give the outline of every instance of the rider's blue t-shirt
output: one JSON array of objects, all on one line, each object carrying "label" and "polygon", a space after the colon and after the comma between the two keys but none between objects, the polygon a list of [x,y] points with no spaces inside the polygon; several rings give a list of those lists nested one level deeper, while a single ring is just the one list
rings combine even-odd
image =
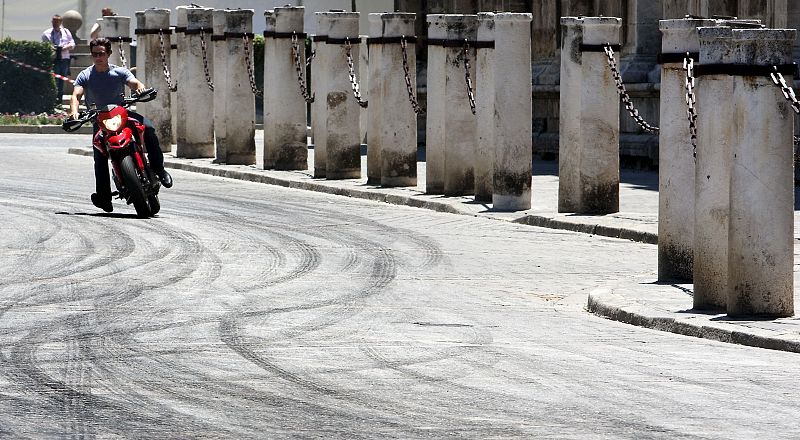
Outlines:
[{"label": "rider's blue t-shirt", "polygon": [[110,64],[108,72],[99,72],[95,70],[95,66],[90,66],[79,73],[75,81],[75,85],[83,87],[86,95],[85,102],[89,105],[93,103],[100,107],[111,104],[122,105],[125,87],[130,80],[135,79],[134,75],[126,68]]}]

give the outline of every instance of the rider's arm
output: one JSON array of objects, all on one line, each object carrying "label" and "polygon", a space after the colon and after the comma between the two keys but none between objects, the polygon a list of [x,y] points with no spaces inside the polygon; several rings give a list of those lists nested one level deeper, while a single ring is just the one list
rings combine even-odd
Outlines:
[{"label": "rider's arm", "polygon": [[133,91],[137,93],[139,93],[145,90],[146,88],[144,84],[140,81],[134,77],[127,82],[128,87]]},{"label": "rider's arm", "polygon": [[82,86],[74,85],[72,94],[70,100],[70,107],[69,116],[73,118],[77,116],[80,101],[83,96],[84,92],[84,88]]}]

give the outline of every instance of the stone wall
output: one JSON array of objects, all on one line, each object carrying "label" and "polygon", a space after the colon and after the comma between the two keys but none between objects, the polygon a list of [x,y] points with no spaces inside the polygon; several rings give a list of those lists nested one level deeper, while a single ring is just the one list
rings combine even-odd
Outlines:
[{"label": "stone wall", "polygon": [[[658,20],[692,15],[709,17],[715,15],[759,19],[769,27],[800,28],[800,1],[784,0],[428,0],[395,0],[395,9],[399,11],[415,12],[421,17],[429,13],[455,13],[472,14],[483,11],[528,12],[533,13],[532,32],[532,60],[534,153],[553,157],[558,151],[559,60],[561,33],[558,19],[563,16],[615,16],[624,19],[621,31],[622,51],[620,65],[624,81],[634,103],[643,117],[653,125],[658,125],[660,67],[657,63],[661,37],[658,27]],[[621,108],[620,116],[621,126],[620,151],[625,161],[644,166],[656,166],[658,159],[658,137],[644,133]],[[422,96],[425,96],[426,51],[424,45],[418,44],[418,84]],[[425,37],[425,19],[418,18],[416,23],[417,35]],[[795,58],[800,57],[800,45],[795,42]],[[424,137],[424,116],[419,122]]]}]

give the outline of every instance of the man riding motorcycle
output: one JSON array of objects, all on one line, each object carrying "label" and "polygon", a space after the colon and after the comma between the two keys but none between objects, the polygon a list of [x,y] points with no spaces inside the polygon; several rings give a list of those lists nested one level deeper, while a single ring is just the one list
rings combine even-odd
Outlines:
[{"label": "man riding motorcycle", "polygon": [[[105,38],[96,38],[89,43],[93,65],[80,72],[76,79],[70,103],[69,118],[75,118],[78,114],[79,103],[85,92],[87,106],[95,105],[99,108],[111,104],[122,105],[125,85],[138,94],[147,88],[127,69],[109,63],[108,58],[111,53],[111,42]],[[166,188],[172,187],[172,177],[164,168],[163,154],[152,121],[130,110],[127,114],[145,125],[144,140],[150,164],[154,172],[158,175],[162,185]],[[97,149],[93,149],[96,190],[91,196],[92,203],[97,207],[107,212],[113,211],[108,161]],[[99,127],[95,124],[93,134],[97,133]]]}]

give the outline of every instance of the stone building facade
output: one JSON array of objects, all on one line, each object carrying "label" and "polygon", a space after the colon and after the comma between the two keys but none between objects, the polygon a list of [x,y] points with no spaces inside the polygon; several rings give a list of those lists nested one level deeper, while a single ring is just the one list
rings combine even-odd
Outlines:
[{"label": "stone building facade", "polygon": [[[721,16],[758,19],[769,28],[800,28],[800,1],[786,0],[395,0],[395,10],[418,13],[418,17],[431,13],[453,13],[472,14],[483,11],[528,12],[533,13],[532,32],[533,102],[534,152],[546,156],[554,156],[558,150],[558,141],[560,37],[559,20],[561,16],[612,16],[622,18],[622,49],[620,66],[626,87],[640,113],[654,125],[658,125],[660,66],[656,63],[662,39],[657,25],[660,19],[682,18],[687,15],[707,17]],[[658,158],[658,137],[644,132],[621,110],[621,129],[620,152],[626,162],[644,166],[656,166]],[[420,63],[419,84],[424,95],[426,52],[420,43],[418,57]],[[417,35],[426,36],[425,19],[417,19]],[[800,44],[795,42],[796,59],[800,54]]]}]

